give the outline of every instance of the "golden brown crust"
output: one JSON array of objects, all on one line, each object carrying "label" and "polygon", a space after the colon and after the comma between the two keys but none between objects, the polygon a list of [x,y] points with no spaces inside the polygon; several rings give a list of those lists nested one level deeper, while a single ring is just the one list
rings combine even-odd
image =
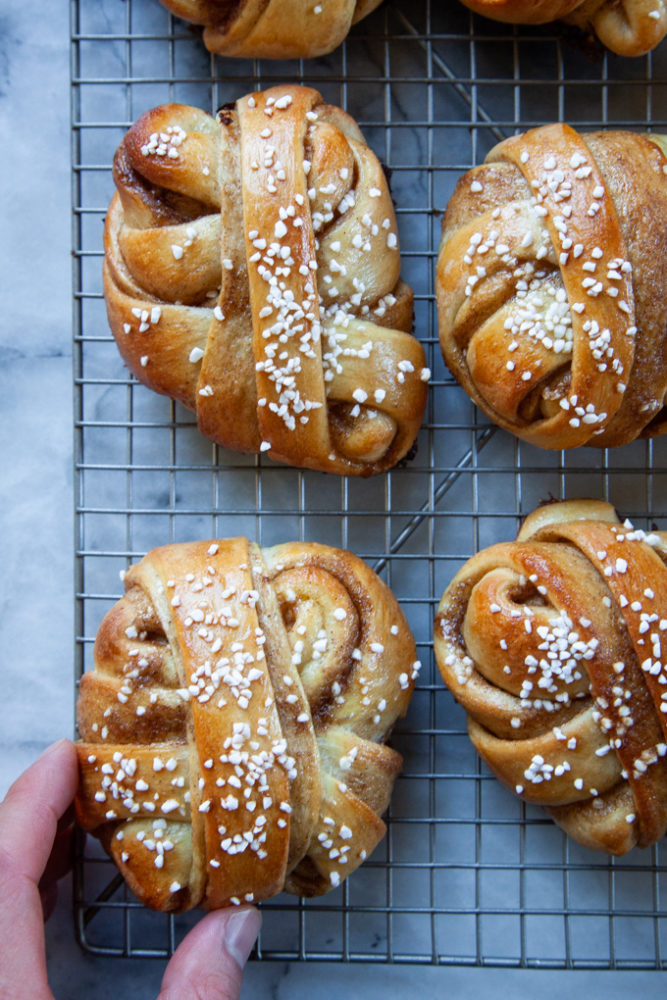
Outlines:
[{"label": "golden brown crust", "polygon": [[145,113],[128,132],[114,160],[115,194],[106,221],[104,284],[109,321],[124,361],[141,382],[195,410],[201,432],[225,447],[247,452],[261,452],[290,464],[343,474],[370,475],[394,466],[412,447],[424,413],[428,375],[422,347],[408,332],[412,323],[412,291],[400,280],[400,260],[393,207],[383,171],[352,119],[341,110],[324,104],[316,90],[283,85],[242,99],[219,113],[217,121],[197,109],[170,104]]},{"label": "golden brown crust", "polygon": [[414,640],[394,597],[374,573],[351,553],[314,544],[287,544],[264,550],[242,539],[166,546],[152,551],[125,575],[126,594],[106,616],[96,637],[94,669],[83,676],[78,707],[80,782],[76,805],[80,826],[99,837],[140,899],[153,908],[174,911],[268,898],[283,889],[315,896],[335,887],[372,851],[385,832],[382,819],[402,758],[384,743],[398,716],[405,714],[417,671]]},{"label": "golden brown crust", "polygon": [[468,713],[468,730],[475,747],[500,780],[527,801],[544,805],[567,833],[585,845],[617,855],[656,842],[667,830],[667,720],[663,711],[667,664],[667,532],[648,534],[620,522],[609,504],[580,500],[542,506],[525,520],[515,542],[494,546],[477,554],[462,568],[443,595],[435,622],[435,654],[444,681]]},{"label": "golden brown crust", "polygon": [[204,27],[204,42],[209,51],[227,56],[250,58],[286,59],[318,56],[330,52],[344,40],[353,24],[370,14],[382,0],[331,0],[318,4],[310,0],[162,0],[165,6],[178,16]]},{"label": "golden brown crust", "polygon": [[667,430],[667,296],[667,228],[658,221],[667,217],[667,161],[658,140],[621,131],[580,135],[566,125],[550,125],[506,140],[489,153],[486,163],[461,178],[446,213],[436,275],[441,347],[450,369],[476,403],[500,426],[541,447],[557,449],[583,445],[614,446]]},{"label": "golden brown crust", "polygon": [[561,19],[597,36],[604,45],[612,51],[625,56],[640,56],[655,48],[663,39],[667,31],[667,3],[663,0],[461,0],[471,9],[490,18],[510,23],[541,24]]}]

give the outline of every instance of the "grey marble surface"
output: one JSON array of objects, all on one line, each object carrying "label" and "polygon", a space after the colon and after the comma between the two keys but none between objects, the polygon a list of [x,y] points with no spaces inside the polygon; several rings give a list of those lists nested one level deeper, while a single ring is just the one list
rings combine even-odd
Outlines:
[{"label": "grey marble surface", "polygon": [[[26,0],[21,5],[4,3],[0,18],[0,104],[5,142],[3,151],[2,294],[0,429],[2,468],[0,491],[4,543],[0,625],[4,677],[0,732],[0,795],[46,744],[73,730],[72,662],[73,626],[71,266],[68,9],[65,3],[48,5]],[[251,963],[245,976],[244,997],[335,997],[348,990],[368,998],[413,997],[446,993],[456,997],[526,996],[561,997],[566,990],[571,996],[624,997],[635,991],[647,998],[662,996],[666,984],[660,973],[533,972],[385,966]],[[68,882],[64,884],[58,909],[47,927],[47,951],[53,991],[58,1000],[102,1000],[124,996],[148,1000],[156,995],[164,964],[155,961],[102,959],[83,954],[74,943]]]}]

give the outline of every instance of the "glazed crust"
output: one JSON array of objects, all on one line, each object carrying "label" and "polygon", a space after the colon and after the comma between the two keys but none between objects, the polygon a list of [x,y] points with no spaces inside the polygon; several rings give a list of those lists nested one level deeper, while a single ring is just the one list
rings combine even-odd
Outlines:
[{"label": "glazed crust", "polygon": [[591,500],[558,502],[540,508],[526,519],[515,542],[491,546],[468,561],[443,594],[435,622],[435,654],[444,681],[467,712],[470,738],[489,767],[504,784],[527,801],[545,806],[564,831],[586,846],[620,856],[636,845],[646,847],[661,838],[667,829],[667,724],[663,710],[667,662],[667,532],[647,534],[619,521],[611,505]]},{"label": "glazed crust", "polygon": [[485,163],[461,178],[445,214],[437,272],[437,293],[441,346],[447,365],[472,398],[496,423],[529,442],[554,450],[582,445],[613,446],[664,432],[667,427],[667,227],[667,162],[658,137],[615,132],[580,135],[566,125],[550,125],[507,140],[491,151]]},{"label": "glazed crust", "polygon": [[412,291],[400,278],[400,260],[394,212],[383,170],[352,119],[340,109],[323,104],[316,90],[283,85],[242,99],[219,113],[217,121],[198,109],[174,104],[144,114],[129,131],[116,155],[113,174],[117,188],[106,221],[104,284],[109,321],[124,361],[141,382],[195,410],[201,432],[225,447],[246,452],[262,452],[289,464],[342,474],[371,475],[395,465],[412,448],[423,417],[428,376],[422,346],[408,332],[412,324]]},{"label": "glazed crust", "polygon": [[391,592],[365,564],[351,553],[320,545],[290,543],[264,550],[244,539],[171,545],[152,551],[125,575],[126,594],[106,615],[95,642],[94,669],[82,677],[78,706],[80,783],[75,805],[79,824],[102,841],[136,895],[149,907],[170,912],[266,899],[284,889],[307,896],[323,894],[338,884],[368,856],[384,835],[383,814],[401,766],[401,756],[384,744],[397,718],[405,713],[418,669],[413,637]]},{"label": "glazed crust", "polygon": [[497,20],[511,23],[542,24],[560,19],[598,37],[608,49],[622,56],[640,56],[655,48],[663,39],[667,31],[667,0],[462,0],[469,8],[478,13]]},{"label": "glazed crust", "polygon": [[162,0],[165,6],[175,14],[195,24],[204,26],[204,42],[208,50],[214,53],[233,57],[279,59],[316,57],[330,52],[344,40],[353,24],[369,14],[380,4],[381,0],[329,0],[319,5],[310,0]]}]

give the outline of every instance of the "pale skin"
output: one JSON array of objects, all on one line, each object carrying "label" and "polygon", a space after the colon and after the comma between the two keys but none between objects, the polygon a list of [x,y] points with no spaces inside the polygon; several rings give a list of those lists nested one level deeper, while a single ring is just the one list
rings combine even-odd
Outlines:
[{"label": "pale skin", "polygon": [[[55,905],[57,894],[57,880],[70,868],[72,825],[72,804],[78,780],[77,758],[73,745],[66,739],[48,748],[15,782],[0,805],[0,940],[21,943],[0,952],[0,997],[15,1000],[55,1000],[49,987],[45,950],[44,923]],[[217,911],[206,915],[185,938],[166,967],[158,1000],[238,1000],[241,990],[242,970],[260,928],[261,918],[258,910],[247,906]]]}]

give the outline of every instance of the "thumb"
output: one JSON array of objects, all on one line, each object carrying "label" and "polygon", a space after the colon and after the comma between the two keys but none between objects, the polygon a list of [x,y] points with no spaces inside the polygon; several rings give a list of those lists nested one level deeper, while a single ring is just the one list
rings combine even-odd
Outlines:
[{"label": "thumb", "polygon": [[243,968],[258,935],[261,924],[261,915],[255,908],[243,906],[214,911],[203,918],[184,939],[172,957],[165,972],[158,1000],[236,1000],[240,997]]}]

